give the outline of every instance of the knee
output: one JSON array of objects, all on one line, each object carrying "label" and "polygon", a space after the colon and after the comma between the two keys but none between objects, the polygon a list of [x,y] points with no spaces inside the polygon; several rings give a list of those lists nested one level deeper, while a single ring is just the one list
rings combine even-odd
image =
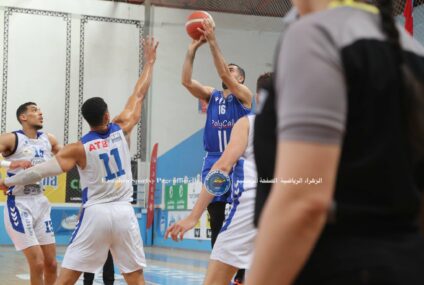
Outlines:
[{"label": "knee", "polygon": [[44,266],[44,270],[50,272],[56,272],[57,270],[57,263],[55,259],[51,260],[45,260],[43,266]]},{"label": "knee", "polygon": [[38,274],[42,275],[44,270],[44,261],[42,259],[38,259],[30,263],[30,265],[31,271],[36,272]]}]

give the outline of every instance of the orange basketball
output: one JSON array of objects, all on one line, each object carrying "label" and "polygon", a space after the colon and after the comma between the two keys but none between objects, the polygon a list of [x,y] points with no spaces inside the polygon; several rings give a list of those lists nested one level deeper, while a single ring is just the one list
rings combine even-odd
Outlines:
[{"label": "orange basketball", "polygon": [[208,13],[204,11],[196,11],[189,15],[185,27],[186,25],[186,30],[189,36],[194,39],[196,40],[200,38],[202,34],[202,33],[198,31],[198,28],[202,29],[202,23],[203,19],[207,19],[208,18],[212,20],[213,23],[213,19],[212,16]]}]

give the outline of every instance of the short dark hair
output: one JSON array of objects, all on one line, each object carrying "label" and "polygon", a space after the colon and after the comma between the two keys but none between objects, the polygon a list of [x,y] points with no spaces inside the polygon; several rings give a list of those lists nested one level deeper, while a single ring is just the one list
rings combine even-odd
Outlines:
[{"label": "short dark hair", "polygon": [[245,75],[245,70],[243,68],[238,65],[234,63],[230,63],[230,64],[227,65],[230,66],[236,66],[238,69],[239,73],[243,76],[243,80],[242,83],[246,82],[245,81],[246,76]]},{"label": "short dark hair", "polygon": [[108,109],[108,107],[106,103],[102,98],[98,97],[94,97],[85,101],[82,106],[81,109],[82,114],[84,118],[91,127],[95,127],[100,126],[103,122],[103,118]]},{"label": "short dark hair", "polygon": [[268,72],[259,76],[257,80],[256,91],[258,94],[259,90],[264,89],[269,90],[272,86],[273,77],[273,73],[272,72]]},{"label": "short dark hair", "polygon": [[37,104],[33,102],[27,102],[19,106],[16,112],[16,116],[19,123],[21,123],[20,118],[19,118],[21,114],[25,113],[27,111],[28,107],[33,105],[36,106],[37,106]]}]

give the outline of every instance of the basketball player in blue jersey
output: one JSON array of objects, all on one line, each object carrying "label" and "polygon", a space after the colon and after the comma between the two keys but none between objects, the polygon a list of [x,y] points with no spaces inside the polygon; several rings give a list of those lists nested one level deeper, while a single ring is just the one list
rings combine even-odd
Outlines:
[{"label": "basketball player in blue jersey", "polygon": [[[243,84],[245,80],[245,72],[241,67],[235,64],[227,64],[218,45],[212,23],[206,20],[203,24],[202,37],[198,40],[193,40],[188,49],[183,67],[182,78],[182,83],[193,96],[202,100],[208,102],[207,116],[204,131],[204,148],[207,153],[205,157],[202,172],[202,181],[210,170],[213,164],[218,160],[225,149],[230,139],[231,131],[237,120],[251,112],[252,92]],[[216,69],[222,81],[222,91],[202,84],[192,78],[193,64],[197,49],[206,42],[208,43],[211,51]],[[225,207],[228,196],[216,197],[208,207],[210,218],[212,235],[211,240],[213,246],[224,221],[225,217]]]},{"label": "basketball player in blue jersey", "polygon": [[75,284],[82,272],[89,272],[94,273],[102,267],[110,249],[114,262],[119,268],[127,283],[133,285],[144,285],[143,269],[146,265],[144,252],[138,223],[133,208],[130,203],[132,199],[132,184],[131,161],[128,142],[126,138],[130,136],[132,130],[140,120],[143,101],[146,95],[152,79],[152,75],[158,43],[152,38],[148,38],[143,42],[144,48],[144,66],[143,71],[123,111],[110,122],[110,116],[106,104],[102,98],[96,97],[86,100],[82,107],[82,115],[89,124],[91,131],[83,137],[79,142],[67,145],[51,160],[28,169],[12,177],[0,181],[1,187],[17,185],[29,184],[42,178],[68,171],[77,166],[79,172],[82,191],[83,209],[80,216],[79,222],[72,236],[64,257],[61,270],[56,285]]},{"label": "basketball player in blue jersey", "polygon": [[[39,179],[27,184],[8,188],[7,203],[4,209],[4,221],[6,230],[16,249],[23,252],[29,265],[30,273],[30,284],[35,285],[52,285],[57,279],[57,269],[55,239],[50,216],[51,205],[43,194],[42,186]],[[3,160],[0,165],[9,169],[6,176],[12,176],[33,165],[38,164],[50,159],[61,147],[54,136],[40,131],[43,127],[43,115],[39,107],[34,102],[27,102],[18,107],[16,114],[18,121],[22,126],[22,130],[0,135],[0,153],[8,160]]]}]

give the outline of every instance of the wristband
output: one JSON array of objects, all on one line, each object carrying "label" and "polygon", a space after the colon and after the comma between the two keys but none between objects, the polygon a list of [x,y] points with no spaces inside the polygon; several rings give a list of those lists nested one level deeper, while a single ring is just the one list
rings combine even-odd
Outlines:
[{"label": "wristband", "polygon": [[5,168],[9,168],[11,164],[11,162],[6,160],[1,160],[0,163],[0,167]]}]

